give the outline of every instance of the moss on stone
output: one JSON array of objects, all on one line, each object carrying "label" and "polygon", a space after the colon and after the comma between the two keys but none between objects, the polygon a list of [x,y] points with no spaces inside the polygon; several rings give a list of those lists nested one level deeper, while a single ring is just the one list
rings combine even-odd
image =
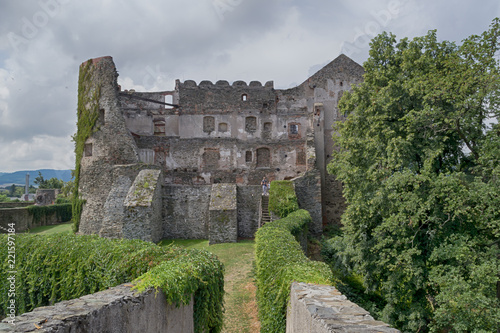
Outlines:
[{"label": "moss on stone", "polygon": [[76,160],[74,177],[75,177],[72,201],[73,223],[73,231],[78,232],[83,205],[86,202],[79,197],[79,186],[81,159],[82,159],[86,140],[90,137],[93,132],[97,130],[96,125],[99,118],[99,100],[101,92],[101,85],[95,85],[93,80],[95,68],[92,60],[89,60],[80,67],[78,89],[77,126],[77,133],[72,137],[75,144],[75,150]]}]

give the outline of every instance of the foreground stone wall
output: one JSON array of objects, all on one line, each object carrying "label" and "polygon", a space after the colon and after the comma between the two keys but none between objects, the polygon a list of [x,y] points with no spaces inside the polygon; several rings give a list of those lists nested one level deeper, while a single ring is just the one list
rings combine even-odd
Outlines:
[{"label": "foreground stone wall", "polygon": [[345,332],[368,333],[398,333],[399,331],[380,321],[376,321],[366,310],[351,302],[333,286],[317,285],[293,282],[291,289],[290,301],[287,313],[287,318],[286,333],[306,333],[310,332],[321,333]]},{"label": "foreground stone wall", "polygon": [[193,311],[193,300],[188,306],[175,307],[175,305],[168,304],[162,292],[156,293],[151,290],[136,295],[136,291],[132,290],[130,285],[125,284],[100,292],[73,300],[63,301],[52,306],[38,308],[30,312],[14,318],[14,325],[8,323],[8,318],[3,320],[0,324],[0,332],[60,332],[83,333],[133,333],[154,332],[187,333],[194,332]]}]

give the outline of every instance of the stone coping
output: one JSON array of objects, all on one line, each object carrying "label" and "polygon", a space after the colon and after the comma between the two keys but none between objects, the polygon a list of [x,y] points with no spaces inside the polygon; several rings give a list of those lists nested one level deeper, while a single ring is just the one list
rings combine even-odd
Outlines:
[{"label": "stone coping", "polygon": [[308,284],[293,282],[291,289],[291,303],[289,307],[287,317],[291,317],[287,322],[287,333],[298,332],[303,332],[305,328],[301,324],[306,324],[308,329],[314,327],[317,329],[306,332],[341,332],[374,333],[399,333],[400,331],[391,327],[387,324],[383,322],[375,320],[367,311],[350,301],[333,286]]}]

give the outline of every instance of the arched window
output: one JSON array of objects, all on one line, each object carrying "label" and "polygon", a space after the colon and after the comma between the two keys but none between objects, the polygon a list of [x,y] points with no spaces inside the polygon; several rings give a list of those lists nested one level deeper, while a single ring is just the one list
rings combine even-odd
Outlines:
[{"label": "arched window", "polygon": [[241,99],[243,101],[247,101],[248,99],[248,95],[246,94],[242,94]]},{"label": "arched window", "polygon": [[223,122],[218,124],[218,131],[221,132],[227,132],[228,130],[228,124]]}]

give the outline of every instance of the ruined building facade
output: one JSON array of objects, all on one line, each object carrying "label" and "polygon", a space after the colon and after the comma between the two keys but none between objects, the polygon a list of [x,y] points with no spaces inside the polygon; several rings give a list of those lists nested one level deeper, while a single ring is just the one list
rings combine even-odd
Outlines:
[{"label": "ruined building facade", "polygon": [[231,84],[226,81],[211,82],[177,81],[173,91],[150,92],[121,91],[117,83],[117,73],[111,57],[98,58],[82,64],[92,72],[85,78],[96,101],[87,103],[89,113],[98,112],[93,130],[85,142],[85,149],[80,162],[79,194],[84,201],[79,232],[110,237],[138,238],[153,241],[165,238],[208,238],[213,242],[236,241],[237,237],[252,237],[258,228],[261,196],[260,181],[264,175],[271,180],[290,179],[294,181],[300,207],[310,211],[313,218],[312,232],[320,233],[325,223],[339,223],[343,207],[341,186],[325,171],[333,148],[332,135],[332,124],[341,118],[337,105],[344,91],[362,81],[363,68],[342,54],[296,88],[282,90],[275,89],[272,81],[265,83],[236,81]]}]

